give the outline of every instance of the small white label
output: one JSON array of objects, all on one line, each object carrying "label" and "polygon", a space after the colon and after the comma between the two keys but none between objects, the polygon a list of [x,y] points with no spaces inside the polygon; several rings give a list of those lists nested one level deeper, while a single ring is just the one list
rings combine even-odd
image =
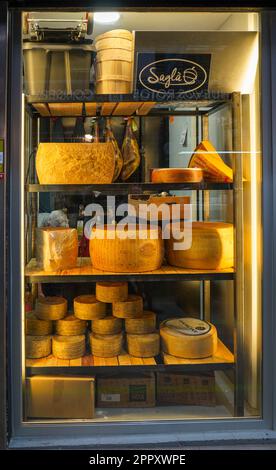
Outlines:
[{"label": "small white label", "polygon": [[101,401],[106,402],[120,402],[120,394],[101,394]]}]

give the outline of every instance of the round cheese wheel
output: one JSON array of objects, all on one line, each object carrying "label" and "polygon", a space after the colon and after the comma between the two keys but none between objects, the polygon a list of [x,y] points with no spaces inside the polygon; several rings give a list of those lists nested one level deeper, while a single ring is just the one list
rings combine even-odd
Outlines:
[{"label": "round cheese wheel", "polygon": [[155,333],[146,334],[142,335],[131,334],[127,334],[127,348],[130,355],[137,357],[153,357],[159,354],[160,350],[160,339],[159,334],[155,332]]},{"label": "round cheese wheel", "polygon": [[74,298],[74,313],[77,318],[84,320],[91,320],[105,317],[107,307],[105,303],[98,301],[95,295],[82,295]]},{"label": "round cheese wheel", "polygon": [[[117,226],[115,232],[107,227],[103,228],[94,228],[90,243],[90,254],[92,265],[97,269],[105,271],[118,272],[129,272],[133,273],[138,272],[152,271],[160,268],[163,260],[163,241],[161,237],[161,230],[157,226],[151,229],[147,228],[139,230],[136,226],[130,226],[126,231]],[[114,232],[114,238],[111,237]]]},{"label": "round cheese wheel", "polygon": [[128,286],[127,282],[97,282],[96,285],[96,297],[99,301],[108,303],[112,303],[118,301],[125,301],[128,296]]},{"label": "round cheese wheel", "polygon": [[38,318],[35,314],[36,313],[32,311],[26,313],[25,328],[26,333],[27,335],[38,336],[51,335],[53,328],[53,322],[49,320],[42,320]]},{"label": "round cheese wheel", "polygon": [[27,335],[25,339],[25,344],[26,358],[31,358],[36,359],[45,357],[51,354],[52,348],[52,339],[50,335],[48,336],[31,336]]},{"label": "round cheese wheel", "polygon": [[115,168],[115,162],[114,147],[111,142],[99,143],[48,143],[39,143],[36,158],[36,168],[39,184],[93,184],[98,183],[107,184],[112,182]]},{"label": "round cheese wheel", "polygon": [[129,295],[127,299],[128,300],[126,300],[122,302],[114,302],[112,306],[112,312],[115,317],[122,318],[135,318],[141,316],[143,313],[143,299],[141,296],[135,295]]},{"label": "round cheese wheel", "polygon": [[82,357],[85,353],[85,335],[64,336],[54,335],[52,341],[52,347],[54,356],[60,359],[73,359]]},{"label": "round cheese wheel", "polygon": [[[166,252],[167,260],[170,265],[191,269],[202,269],[207,270],[231,268],[234,264],[234,252],[233,225],[228,223],[218,222],[193,222],[190,227],[187,223],[185,230],[185,223],[180,225],[180,232],[178,225],[173,223],[170,227],[171,235],[170,239],[166,240]],[[183,233],[179,238],[179,234],[182,232]],[[180,247],[182,242],[183,248]]]},{"label": "round cheese wheel", "polygon": [[160,325],[161,347],[164,352],[177,357],[188,359],[197,359],[209,357],[215,354],[217,347],[217,331],[214,325],[198,319],[187,317],[189,318],[177,318],[166,320]]},{"label": "round cheese wheel", "polygon": [[142,316],[138,318],[126,318],[125,323],[125,328],[127,333],[132,334],[142,334],[151,333],[155,331],[156,327],[156,315],[154,312],[148,311],[144,311]]},{"label": "round cheese wheel", "polygon": [[66,315],[67,311],[67,300],[62,297],[54,296],[50,297],[39,297],[36,302],[36,314],[40,319],[45,320],[58,320],[62,318]]},{"label": "round cheese wheel", "polygon": [[112,335],[120,333],[122,329],[122,320],[113,316],[109,315],[102,319],[94,320],[91,323],[91,328],[93,332],[93,333],[103,335]]},{"label": "round cheese wheel", "polygon": [[152,169],[151,174],[151,181],[154,183],[171,183],[176,182],[174,183],[195,182],[201,182],[203,179],[203,170],[199,168],[159,168],[157,169]]},{"label": "round cheese wheel", "polygon": [[57,335],[64,335],[68,336],[73,335],[80,335],[85,334],[86,328],[86,321],[80,319],[73,315],[69,315],[58,321],[56,323],[56,331]]},{"label": "round cheese wheel", "polygon": [[100,357],[113,357],[119,355],[121,352],[122,347],[123,337],[122,333],[114,335],[100,335],[93,332],[90,335],[90,340],[91,352],[93,356]]}]

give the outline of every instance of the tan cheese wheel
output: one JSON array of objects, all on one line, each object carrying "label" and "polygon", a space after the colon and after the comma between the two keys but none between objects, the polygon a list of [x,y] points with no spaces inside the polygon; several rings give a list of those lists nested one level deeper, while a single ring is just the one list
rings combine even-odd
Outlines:
[{"label": "tan cheese wheel", "polygon": [[199,359],[209,357],[215,354],[217,347],[217,331],[215,326],[201,320],[193,318],[174,318],[163,322],[160,326],[161,346],[162,350],[170,355],[187,359]]},{"label": "tan cheese wheel", "polygon": [[[152,271],[160,268],[163,260],[163,241],[161,237],[161,230],[156,227],[151,229],[147,228],[140,231],[135,227],[128,227],[127,231],[116,226],[115,239],[109,238],[111,228],[94,228],[93,235],[90,241],[90,254],[92,265],[97,269],[114,272],[139,272]],[[129,238],[121,238],[123,235]]]},{"label": "tan cheese wheel", "polygon": [[125,323],[125,328],[127,333],[130,334],[145,334],[154,332],[156,328],[156,315],[154,312],[148,311],[144,311],[142,316],[138,318],[126,318]]},{"label": "tan cheese wheel", "polygon": [[93,332],[93,333],[103,335],[112,335],[120,333],[122,329],[122,320],[113,316],[109,315],[102,319],[94,320],[91,323],[91,328]]},{"label": "tan cheese wheel", "polygon": [[80,335],[85,334],[86,328],[86,321],[78,318],[74,315],[69,315],[64,318],[56,322],[56,334],[59,335],[64,335],[68,336],[75,335]]},{"label": "tan cheese wheel", "polygon": [[199,168],[159,168],[151,170],[151,181],[154,183],[181,183],[188,182],[192,183],[201,182],[203,179],[203,170]]},{"label": "tan cheese wheel", "polygon": [[26,335],[38,336],[51,335],[53,328],[53,322],[49,320],[42,320],[38,318],[35,314],[35,312],[27,312],[26,315],[25,323],[25,327]]},{"label": "tan cheese wheel", "polygon": [[40,319],[45,320],[58,320],[62,318],[66,315],[67,311],[67,300],[62,297],[56,296],[39,297],[36,302],[36,314]]},{"label": "tan cheese wheel", "polygon": [[135,318],[141,316],[143,313],[143,299],[141,296],[135,295],[129,295],[127,299],[125,301],[115,302],[113,303],[112,308],[112,312],[115,317],[122,318]]},{"label": "tan cheese wheel", "polygon": [[208,141],[203,141],[196,147],[195,151],[190,160],[189,165],[190,168],[199,167],[204,171],[204,180],[212,182],[233,182],[233,170],[229,166],[225,164],[223,160],[217,152],[213,145]]},{"label": "tan cheese wheel", "polygon": [[36,255],[37,265],[46,271],[56,271],[69,269],[77,266],[78,246],[78,237],[76,229],[59,227],[45,227],[43,228],[38,228],[36,232]]},{"label": "tan cheese wheel", "polygon": [[73,359],[82,357],[85,353],[85,335],[64,336],[54,335],[52,341],[52,347],[54,356],[60,359]]},{"label": "tan cheese wheel", "polygon": [[[166,252],[167,260],[170,265],[191,269],[203,269],[207,270],[232,268],[234,264],[234,252],[233,225],[228,223],[218,222],[192,222],[192,231],[187,227],[187,234],[181,238],[175,239],[172,231],[170,239],[166,240]],[[177,245],[181,242],[185,241],[185,237],[191,236],[191,246],[186,249],[176,249]],[[177,234],[177,225],[171,223],[171,229],[175,229]],[[183,230],[183,224],[180,229]]]},{"label": "tan cheese wheel", "polygon": [[160,338],[159,334],[155,332],[156,333],[145,334],[143,335],[127,334],[127,348],[130,355],[137,357],[153,357],[158,355],[160,351]]},{"label": "tan cheese wheel", "polygon": [[113,357],[119,355],[121,352],[122,347],[123,337],[122,333],[114,335],[102,335],[91,333],[90,336],[90,340],[91,352],[93,356],[100,357]]},{"label": "tan cheese wheel", "polygon": [[51,354],[52,348],[52,339],[50,335],[46,336],[31,336],[27,335],[25,339],[26,354],[26,358],[31,358],[36,359],[45,357]]},{"label": "tan cheese wheel", "polygon": [[94,184],[96,183],[107,184],[112,182],[115,168],[115,157],[113,145],[110,141],[106,143],[39,143],[36,159],[36,170],[40,184]]},{"label": "tan cheese wheel", "polygon": [[107,305],[104,303],[97,300],[95,295],[82,295],[74,298],[74,313],[77,318],[85,320],[91,320],[105,317]]},{"label": "tan cheese wheel", "polygon": [[97,282],[96,285],[96,297],[99,301],[108,303],[112,303],[116,301],[125,301],[128,296],[128,286],[127,282]]}]

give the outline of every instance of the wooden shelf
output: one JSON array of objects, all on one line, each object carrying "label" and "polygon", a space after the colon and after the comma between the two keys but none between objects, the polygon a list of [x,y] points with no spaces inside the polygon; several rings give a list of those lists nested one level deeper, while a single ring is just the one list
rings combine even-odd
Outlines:
[{"label": "wooden shelf", "polygon": [[165,354],[156,357],[146,358],[136,358],[124,352],[118,356],[110,358],[104,358],[88,355],[78,359],[70,360],[61,360],[56,358],[51,355],[45,358],[39,359],[26,359],[26,366],[28,375],[33,374],[46,374],[50,375],[55,374],[86,374],[118,371],[118,367],[125,372],[158,371],[190,371],[199,371],[222,370],[232,368],[234,364],[234,357],[230,350],[219,340],[218,343],[218,349],[215,356],[199,360],[187,360],[170,356]]},{"label": "wooden shelf", "polygon": [[181,190],[233,190],[233,183],[210,183],[206,182],[198,183],[152,183],[148,182],[144,183],[135,183],[114,183],[110,184],[78,185],[71,184],[53,185],[27,184],[25,188],[27,192],[33,193],[46,192],[51,192],[55,193],[60,192],[78,194],[93,194],[93,192],[99,192],[104,195],[109,194],[118,195],[137,194],[141,194],[146,191],[155,193],[164,191]]},{"label": "wooden shelf", "polygon": [[35,111],[42,117],[76,117],[83,116],[87,117],[92,116],[130,116],[132,115],[143,116],[148,114],[155,104],[155,102],[147,102],[139,101],[125,102],[115,101],[113,102],[101,102],[103,103],[93,102],[86,103],[78,102],[64,103],[60,102],[36,103],[32,105]]},{"label": "wooden shelf", "polygon": [[164,364],[169,365],[177,365],[175,364],[184,365],[194,365],[211,364],[209,363],[216,364],[223,364],[227,363],[234,364],[234,356],[226,346],[218,339],[218,345],[216,353],[214,356],[202,359],[195,359],[191,360],[180,358],[163,353]]},{"label": "wooden shelf", "polygon": [[33,283],[48,283],[55,282],[53,283],[88,282],[114,280],[115,276],[117,280],[150,281],[164,281],[187,280],[234,280],[234,271],[232,268],[221,270],[192,270],[166,265],[157,270],[140,273],[118,273],[106,271],[102,271],[94,268],[91,264],[90,258],[78,258],[77,267],[71,269],[58,271],[48,272],[44,271],[37,266],[36,259],[32,258],[26,267],[25,272],[26,280]]}]

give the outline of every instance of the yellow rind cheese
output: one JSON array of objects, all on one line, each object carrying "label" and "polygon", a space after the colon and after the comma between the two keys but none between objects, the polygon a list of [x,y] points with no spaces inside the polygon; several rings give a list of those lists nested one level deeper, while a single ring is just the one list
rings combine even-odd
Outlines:
[{"label": "yellow rind cheese", "polygon": [[154,312],[148,311],[143,311],[143,313],[141,317],[135,318],[126,318],[125,321],[125,329],[128,334],[145,334],[154,332],[156,328],[156,315]]},{"label": "yellow rind cheese", "polygon": [[36,258],[38,267],[39,267],[45,271],[59,271],[73,268],[77,266],[78,248],[78,237],[76,229],[60,227],[46,227],[42,228],[38,228],[36,232]]},{"label": "yellow rind cheese", "polygon": [[91,328],[93,332],[93,333],[103,335],[112,335],[120,333],[122,329],[122,320],[113,316],[109,315],[102,319],[94,320],[91,323]]},{"label": "yellow rind cheese", "polygon": [[128,286],[127,282],[97,282],[96,285],[96,298],[102,302],[111,303],[119,301],[123,301],[127,300],[128,294]]},{"label": "yellow rind cheese", "polygon": [[144,334],[127,334],[127,348],[129,354],[135,357],[153,357],[158,355],[160,351],[160,338],[159,333],[155,332],[156,333]]},{"label": "yellow rind cheese", "polygon": [[201,142],[196,148],[190,160],[189,165],[190,168],[201,168],[204,172],[204,180],[212,182],[229,182],[229,183],[233,181],[233,169],[226,165],[214,147],[210,142],[206,140]]},{"label": "yellow rind cheese", "polygon": [[91,320],[100,318],[104,318],[106,314],[107,305],[105,303],[98,301],[95,295],[82,295],[74,298],[74,313],[77,318],[84,320]]},{"label": "yellow rind cheese", "polygon": [[[204,222],[193,222],[190,228],[187,224],[185,234],[185,223],[180,226],[180,230],[184,232],[182,237],[177,236],[178,229],[177,225],[171,223],[171,236],[166,242],[166,257],[169,264],[175,266],[191,269],[216,270],[231,268],[234,266],[234,233],[232,224],[220,222]],[[189,244],[182,249],[180,243],[187,241],[189,236]]]},{"label": "yellow rind cheese", "polygon": [[38,318],[35,314],[35,312],[28,312],[26,313],[25,324],[25,330],[27,335],[36,336],[38,336],[51,335],[51,334],[53,330],[53,321],[49,320],[42,320]]},{"label": "yellow rind cheese", "polygon": [[78,318],[74,315],[69,315],[61,319],[56,321],[56,327],[55,325],[56,334],[59,335],[64,335],[68,336],[75,335],[80,335],[85,334],[86,328],[86,321]]},{"label": "yellow rind cheese", "polygon": [[90,335],[90,339],[91,355],[98,357],[114,357],[120,354],[122,349],[123,337],[122,333],[117,334],[113,335],[100,335],[93,332]]},{"label": "yellow rind cheese", "polygon": [[47,356],[51,354],[52,348],[52,339],[50,335],[46,336],[33,336],[27,335],[25,339],[25,344],[26,358],[35,359],[42,358]]},{"label": "yellow rind cheese", "polygon": [[125,301],[118,301],[113,303],[112,308],[112,312],[115,317],[122,318],[135,318],[143,315],[143,298],[140,296],[131,294],[128,297]]},{"label": "yellow rind cheese", "polygon": [[60,359],[75,359],[84,356],[85,352],[85,335],[64,336],[56,335],[52,339],[52,348],[54,356]]},{"label": "yellow rind cheese", "polygon": [[65,298],[57,296],[48,296],[46,297],[39,297],[36,302],[36,316],[43,320],[58,320],[65,317],[67,310],[67,301]]}]

